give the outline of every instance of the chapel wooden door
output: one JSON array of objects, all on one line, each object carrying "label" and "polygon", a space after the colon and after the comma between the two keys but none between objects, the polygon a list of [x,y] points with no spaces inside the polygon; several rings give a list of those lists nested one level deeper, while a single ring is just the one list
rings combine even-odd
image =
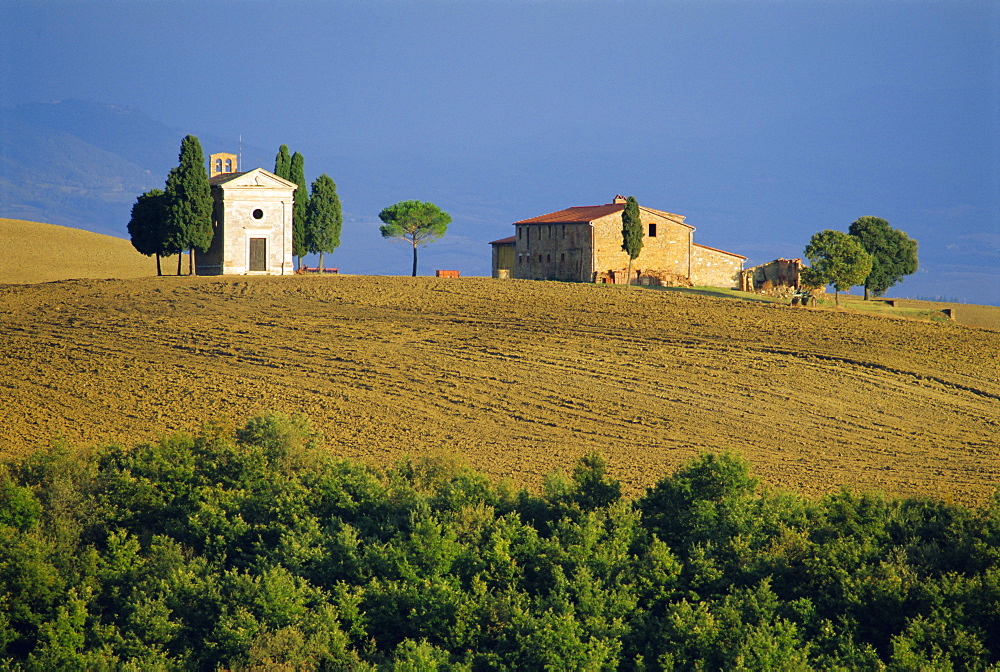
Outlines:
[{"label": "chapel wooden door", "polygon": [[266,255],[267,251],[266,248],[267,238],[249,238],[249,271],[267,271]]}]

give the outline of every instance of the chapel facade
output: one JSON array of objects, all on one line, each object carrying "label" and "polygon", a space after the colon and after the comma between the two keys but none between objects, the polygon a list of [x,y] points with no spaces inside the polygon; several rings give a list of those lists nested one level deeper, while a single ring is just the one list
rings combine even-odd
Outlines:
[{"label": "chapel facade", "polygon": [[288,275],[294,273],[292,249],[292,216],[296,184],[261,168],[239,173],[237,155],[221,153],[211,155],[209,163],[209,179],[213,201],[213,239],[209,250],[196,256],[197,274],[202,275],[240,274],[245,275]]}]

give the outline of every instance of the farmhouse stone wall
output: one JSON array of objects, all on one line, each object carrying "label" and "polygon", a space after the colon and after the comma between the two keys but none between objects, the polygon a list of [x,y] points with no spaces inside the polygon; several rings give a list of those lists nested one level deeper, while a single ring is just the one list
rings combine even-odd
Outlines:
[{"label": "farmhouse stone wall", "polygon": [[513,277],[523,279],[578,281],[590,281],[592,273],[591,254],[592,227],[588,224],[572,223],[558,224],[524,224],[516,226]]},{"label": "farmhouse stone wall", "polygon": [[[680,222],[642,208],[640,208],[640,220],[643,226],[643,246],[639,255],[632,263],[633,281],[647,270],[688,276],[688,251],[692,242],[693,228]],[[594,267],[597,273],[607,273],[614,270],[627,271],[629,260],[628,254],[622,250],[622,227],[621,214],[617,213],[595,221]],[[649,236],[651,224],[655,226],[655,236]],[[593,281],[597,278],[586,278]]]},{"label": "farmhouse stone wall", "polygon": [[693,247],[691,277],[692,284],[700,286],[708,286],[738,289],[740,286],[744,257],[720,250],[696,244]]}]

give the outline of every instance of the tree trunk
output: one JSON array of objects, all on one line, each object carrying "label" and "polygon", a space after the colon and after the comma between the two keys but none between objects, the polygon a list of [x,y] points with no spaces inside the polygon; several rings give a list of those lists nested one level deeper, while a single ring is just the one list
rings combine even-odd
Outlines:
[{"label": "tree trunk", "polygon": [[161,258],[159,253],[155,254],[156,259],[157,273],[157,277],[162,276],[161,262]]},{"label": "tree trunk", "polygon": [[195,251],[193,247],[189,249],[189,253],[188,257],[189,259],[189,269],[188,276],[194,275],[194,261]]},{"label": "tree trunk", "polygon": [[182,262],[183,256],[182,251],[178,251],[177,256],[177,276],[180,276],[182,273]]},{"label": "tree trunk", "polygon": [[869,289],[867,285],[865,285],[864,288],[864,300],[867,301],[869,300]]},{"label": "tree trunk", "polygon": [[413,246],[413,258],[412,273],[412,277],[417,277],[417,247],[415,243]]},{"label": "tree trunk", "polygon": [[626,286],[631,285],[631,276],[633,260],[630,256],[626,279]]},{"label": "tree trunk", "polygon": [[318,272],[321,276],[322,275],[324,267],[324,253],[320,250],[319,257],[318,268]]},{"label": "tree trunk", "polygon": [[839,292],[840,291],[835,288],[835,304],[838,308],[839,306]]}]

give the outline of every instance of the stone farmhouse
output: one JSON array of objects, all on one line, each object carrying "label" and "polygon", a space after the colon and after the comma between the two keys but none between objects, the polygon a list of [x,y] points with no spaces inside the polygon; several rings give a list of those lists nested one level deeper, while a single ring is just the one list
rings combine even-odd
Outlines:
[{"label": "stone farmhouse", "polygon": [[610,204],[572,207],[548,214],[515,222],[515,235],[491,242],[493,277],[621,284],[631,283],[671,286],[698,285],[739,289],[745,256],[694,243],[694,226],[686,224],[683,216],[640,206],[640,218],[644,228],[643,249],[632,265],[632,278],[627,278],[628,256],[622,249],[622,214],[627,200],[619,194]]},{"label": "stone farmhouse", "polygon": [[225,153],[211,154],[209,178],[214,205],[213,214],[214,235],[209,251],[196,255],[196,267],[198,275],[242,274],[285,275],[294,274],[292,248],[292,226],[293,194],[298,185],[260,168],[245,172],[238,172],[237,155]]}]

